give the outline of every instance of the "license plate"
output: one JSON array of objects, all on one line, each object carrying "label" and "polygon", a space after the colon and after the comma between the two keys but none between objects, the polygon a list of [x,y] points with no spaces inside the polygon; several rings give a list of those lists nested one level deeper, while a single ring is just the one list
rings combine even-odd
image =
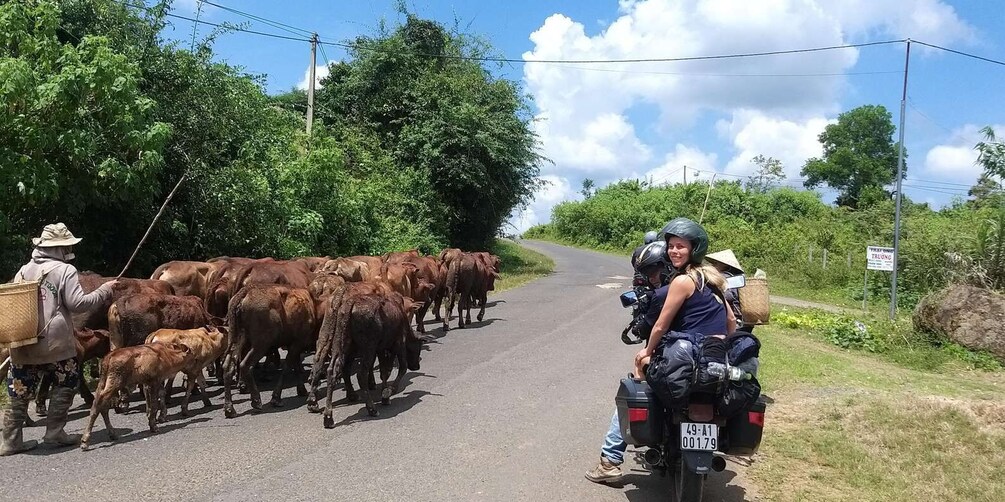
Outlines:
[{"label": "license plate", "polygon": [[717,449],[718,433],[718,425],[709,423],[692,423],[682,422],[680,426],[681,450],[715,451]]}]

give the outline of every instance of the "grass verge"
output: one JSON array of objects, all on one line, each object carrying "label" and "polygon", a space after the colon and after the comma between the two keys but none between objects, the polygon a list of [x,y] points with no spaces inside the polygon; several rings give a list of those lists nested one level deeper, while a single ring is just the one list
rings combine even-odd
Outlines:
[{"label": "grass verge", "polygon": [[553,272],[555,264],[553,260],[545,255],[523,247],[512,241],[498,238],[491,252],[501,258],[500,277],[495,283],[496,293],[521,286],[535,279],[548,275]]},{"label": "grass verge", "polygon": [[772,326],[757,328],[762,343],[760,379],[766,395],[774,400],[767,411],[765,436],[757,460],[747,471],[757,485],[758,492],[770,500],[1005,500],[1005,405],[1000,397],[1005,389],[1000,373],[975,372],[948,366],[940,374],[906,368],[863,352],[842,350],[792,330]]}]

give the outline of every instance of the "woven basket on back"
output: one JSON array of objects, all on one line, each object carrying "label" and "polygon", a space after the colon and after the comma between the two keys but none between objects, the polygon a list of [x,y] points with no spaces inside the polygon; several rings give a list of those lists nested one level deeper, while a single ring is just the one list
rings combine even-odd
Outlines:
[{"label": "woven basket on back", "polygon": [[745,286],[739,289],[739,300],[744,324],[763,325],[769,323],[770,315],[770,299],[767,281],[765,278],[759,278],[747,277]]},{"label": "woven basket on back", "polygon": [[39,290],[40,284],[39,280],[25,283],[7,284],[0,284],[0,348],[14,348],[37,343],[38,328]]}]

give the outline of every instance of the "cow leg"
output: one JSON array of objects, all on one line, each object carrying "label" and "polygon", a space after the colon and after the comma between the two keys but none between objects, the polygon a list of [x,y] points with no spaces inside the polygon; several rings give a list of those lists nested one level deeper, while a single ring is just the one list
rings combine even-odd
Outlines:
[{"label": "cow leg", "polygon": [[296,382],[297,396],[302,397],[307,396],[307,390],[305,384],[306,377],[303,365],[303,360],[305,356],[305,350],[302,349],[298,351],[296,356],[293,360],[294,363],[293,368],[293,376]]},{"label": "cow leg", "polygon": [[363,388],[365,382],[372,377],[376,355],[375,351],[369,350],[365,350],[361,358],[360,365],[357,370],[357,378],[360,383],[361,391],[364,394],[365,404],[368,414],[372,417],[377,417],[379,413],[373,402],[372,394],[369,388]]},{"label": "cow leg", "polygon": [[85,406],[90,407],[93,403],[94,397],[89,388],[84,377],[84,366],[83,362],[78,361],[78,372],[79,392],[84,402]]},{"label": "cow leg", "polygon": [[396,354],[398,367],[395,379],[391,391],[392,395],[400,391],[402,387],[401,385],[405,377],[407,369],[407,361],[406,348],[403,342],[399,347]]},{"label": "cow leg", "polygon": [[240,363],[239,372],[240,376],[244,378],[249,390],[251,401],[251,407],[256,410],[261,410],[262,406],[260,393],[253,374],[253,368],[255,364],[261,356],[261,351],[256,349],[255,347],[251,347],[248,352]]},{"label": "cow leg", "polygon": [[161,386],[159,382],[152,384],[143,384],[143,391],[146,402],[146,411],[150,433],[156,433],[159,431],[157,423],[156,416],[159,406],[158,397],[161,391],[157,390]]},{"label": "cow leg", "polygon": [[46,403],[53,379],[53,373],[49,372],[43,372],[38,384],[35,403],[36,414],[41,417],[47,416],[47,410]]},{"label": "cow leg", "polygon": [[433,310],[434,318],[435,322],[441,320],[441,316],[440,311],[443,300],[444,295],[442,290],[443,288],[441,285],[441,291],[439,291],[435,294]]},{"label": "cow leg", "polygon": [[455,297],[453,293],[448,291],[446,301],[446,307],[442,318],[444,331],[447,331],[449,328],[449,324],[453,307],[454,307]]},{"label": "cow leg", "polygon": [[470,295],[466,295],[465,307],[466,313],[466,319],[465,324],[467,325],[471,323],[471,311],[473,302],[472,297]]},{"label": "cow leg", "polygon": [[314,413],[320,412],[320,408],[317,402],[317,386],[322,370],[326,368],[325,363],[329,356],[332,341],[331,337],[325,337],[322,334],[317,341],[313,364],[307,380],[307,398],[307,407],[309,412]]},{"label": "cow leg", "polygon": [[[345,389],[347,402],[355,402],[359,400],[359,397],[352,384],[351,377],[356,365],[356,354],[352,349],[348,349],[344,356],[344,367],[342,371],[342,376]],[[363,389],[363,381],[360,381],[360,388]]]},{"label": "cow leg", "polygon": [[[326,395],[326,401],[324,409],[323,422],[324,427],[328,429],[334,428],[334,422],[332,414],[332,408],[334,388],[335,379],[336,379],[335,369],[338,362],[336,357],[332,357],[328,364],[326,374],[327,378]],[[343,361],[351,361],[344,352],[341,357],[344,357]],[[346,368],[342,368],[344,374]]]},{"label": "cow leg", "polygon": [[155,402],[157,406],[157,412],[156,421],[159,423],[163,423],[167,421],[167,408],[166,404],[167,394],[167,389],[172,378],[160,384],[151,385],[151,388],[156,392],[155,397],[156,398]]},{"label": "cow leg", "polygon": [[487,294],[483,293],[479,298],[480,302],[480,310],[477,316],[477,320],[480,322],[483,321],[484,316],[486,307],[487,299]]},{"label": "cow leg", "polygon": [[224,355],[226,359],[223,372],[219,374],[223,380],[224,392],[224,413],[226,418],[236,418],[236,413],[232,400],[232,388],[235,375],[238,369],[235,361],[235,357],[231,351]]},{"label": "cow leg", "polygon": [[425,333],[424,320],[430,307],[431,301],[426,301],[416,314],[416,319],[417,331],[421,333]]},{"label": "cow leg", "polygon": [[99,383],[96,390],[97,394],[94,401],[91,406],[89,418],[80,442],[81,449],[87,450],[93,426],[98,414],[101,414],[110,438],[113,441],[117,439],[115,432],[110,423],[108,410],[111,406],[111,401],[116,392],[106,392],[109,387],[103,378]]},{"label": "cow leg", "polygon": [[200,370],[196,375],[196,381],[199,387],[200,394],[202,398],[203,405],[207,408],[212,406],[212,405],[209,399],[207,382],[202,370]]},{"label": "cow leg", "polygon": [[467,294],[460,294],[458,300],[458,322],[459,328],[465,328],[466,324],[470,323],[470,316],[465,322],[464,314],[468,307],[469,298]]},{"label": "cow leg", "polygon": [[287,356],[283,359],[279,374],[279,378],[271,399],[270,404],[275,407],[283,407],[281,395],[284,383],[284,375],[288,372],[292,372],[297,380],[297,385],[298,395],[306,395],[306,390],[303,386],[300,376],[300,372],[297,368],[302,366],[302,360],[301,356],[302,350],[298,347],[288,347]]},{"label": "cow leg", "polygon": [[396,355],[384,350],[379,362],[382,385],[381,392],[381,403],[385,405],[389,404],[391,395],[393,394],[393,387],[389,387],[389,380],[395,359]]}]

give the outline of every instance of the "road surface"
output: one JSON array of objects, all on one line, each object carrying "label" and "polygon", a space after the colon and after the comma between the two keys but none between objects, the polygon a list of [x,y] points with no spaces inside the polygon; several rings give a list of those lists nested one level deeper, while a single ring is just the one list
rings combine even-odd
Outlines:
[{"label": "road surface", "polygon": [[[637,347],[622,345],[619,335],[629,318],[616,297],[629,284],[627,259],[545,243],[525,242],[526,246],[550,255],[556,261],[556,273],[519,288],[491,296],[485,321],[463,330],[430,331],[435,338],[424,351],[421,371],[410,373],[404,389],[371,420],[361,404],[340,401],[335,409],[336,429],[324,430],[321,415],[309,413],[291,387],[284,392],[286,407],[251,413],[247,395],[236,396],[237,419],[225,420],[218,388],[211,387],[212,407],[205,411],[199,401],[192,402],[193,417],[182,419],[175,405],[158,435],[147,433],[141,401],[134,396],[132,413],[110,417],[122,437],[111,443],[99,418],[91,439],[92,451],[40,449],[0,460],[6,489],[0,492],[0,500],[68,501],[97,500],[243,501],[247,500],[468,501],[670,501],[671,479],[649,474],[631,457],[624,466],[627,474],[623,486],[611,488],[587,482],[582,475],[598,461],[600,443],[614,408],[613,399],[619,377],[627,372]],[[707,500],[741,501],[752,497],[740,467],[730,462],[726,471],[709,477]],[[81,432],[86,409],[71,409],[70,432]],[[26,429],[26,439],[41,438],[42,427]]]}]

